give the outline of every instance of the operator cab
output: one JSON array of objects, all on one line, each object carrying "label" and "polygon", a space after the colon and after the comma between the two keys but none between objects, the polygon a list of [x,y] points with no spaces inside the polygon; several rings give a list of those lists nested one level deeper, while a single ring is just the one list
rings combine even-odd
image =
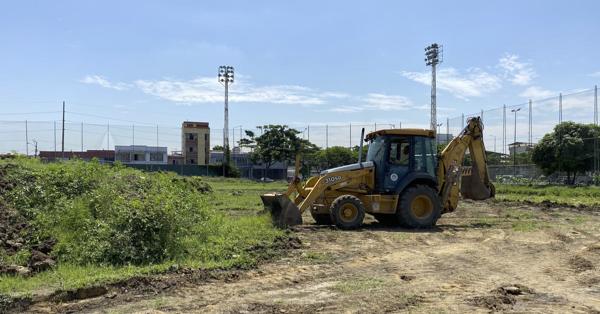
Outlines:
[{"label": "operator cab", "polygon": [[415,180],[431,180],[437,183],[438,163],[436,142],[435,141],[435,131],[418,129],[392,129],[390,130],[381,130],[367,134],[365,141],[369,141],[369,146],[366,161],[371,162],[375,165],[375,190],[384,193],[393,193],[397,194],[401,190],[409,183]]}]

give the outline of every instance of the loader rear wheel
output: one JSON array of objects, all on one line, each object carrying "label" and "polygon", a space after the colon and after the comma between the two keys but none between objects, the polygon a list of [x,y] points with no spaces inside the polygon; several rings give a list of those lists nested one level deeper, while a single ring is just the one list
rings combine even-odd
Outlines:
[{"label": "loader rear wheel", "polygon": [[316,214],[311,211],[311,215],[312,217],[315,221],[317,225],[330,225],[333,223],[329,214]]},{"label": "loader rear wheel", "polygon": [[440,199],[434,188],[426,185],[414,185],[405,189],[401,194],[398,203],[398,207],[396,213],[397,222],[403,227],[413,229],[423,229],[433,227],[441,216],[441,208]]},{"label": "loader rear wheel", "polygon": [[365,209],[363,204],[357,197],[350,195],[342,195],[335,199],[331,206],[330,219],[339,228],[345,230],[355,229],[362,224],[365,216]]}]

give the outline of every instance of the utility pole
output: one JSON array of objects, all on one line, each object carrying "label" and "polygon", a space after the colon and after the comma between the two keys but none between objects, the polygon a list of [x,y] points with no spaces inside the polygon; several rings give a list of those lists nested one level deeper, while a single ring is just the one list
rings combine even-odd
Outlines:
[{"label": "utility pole", "polygon": [[438,123],[440,124],[436,124],[437,130],[438,131],[436,135],[437,144],[439,144],[439,137],[440,131],[442,124],[443,123]]},{"label": "utility pole", "polygon": [[35,151],[34,152],[34,158],[38,158],[37,157],[38,148],[37,150],[38,145],[38,142],[34,139],[32,139],[32,140],[34,147]]},{"label": "utility pole", "polygon": [[597,174],[600,170],[599,158],[598,153],[598,136],[597,132],[598,124],[598,105],[597,90],[597,86],[595,86],[594,93],[594,123],[595,127],[594,132],[594,154],[595,158],[594,169],[594,173]]},{"label": "utility pole", "polygon": [[431,121],[430,126],[434,131],[437,125],[436,102],[436,65],[443,63],[443,46],[435,43],[425,48],[425,57],[426,66],[432,66],[432,74],[431,97]]},{"label": "utility pole", "polygon": [[450,135],[449,131],[450,133],[449,122],[449,118],[447,118],[447,125],[446,132],[447,130],[446,136],[446,140],[445,144],[448,145],[449,143],[449,135],[450,137],[449,133]]},{"label": "utility pole", "polygon": [[229,162],[229,156],[228,152],[229,148],[228,115],[228,87],[234,83],[234,68],[230,66],[220,66],[219,69],[218,79],[221,84],[225,87],[224,108],[224,132],[223,145],[224,149],[223,156],[223,176],[226,176],[225,170],[226,166]]},{"label": "utility pole", "polygon": [[61,157],[64,161],[64,144],[65,126],[65,101],[63,101],[63,111],[62,128],[62,142]]},{"label": "utility pole", "polygon": [[507,140],[506,139],[506,106],[504,103],[503,108],[503,138],[502,136],[503,144],[503,155],[506,155]]},{"label": "utility pole", "polygon": [[28,150],[29,145],[28,136],[28,125],[27,120],[25,120],[26,134],[26,156],[29,157]]},{"label": "utility pole", "polygon": [[496,152],[496,136],[492,135],[489,135],[494,138],[494,152]]},{"label": "utility pole", "polygon": [[513,153],[513,164],[514,176],[516,176],[516,137],[517,127],[516,120],[517,112],[520,111],[521,108],[517,108],[519,109],[514,109],[510,111],[515,113],[515,125],[514,134]]}]

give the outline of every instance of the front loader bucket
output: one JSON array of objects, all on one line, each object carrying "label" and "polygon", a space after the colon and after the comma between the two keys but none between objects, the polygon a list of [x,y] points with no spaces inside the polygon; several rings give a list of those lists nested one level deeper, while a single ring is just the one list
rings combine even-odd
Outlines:
[{"label": "front loader bucket", "polygon": [[286,194],[266,194],[261,196],[264,205],[265,211],[268,211],[271,215],[273,223],[276,227],[283,228],[294,226],[302,224],[302,215],[300,211],[297,207]]},{"label": "front loader bucket", "polygon": [[461,178],[461,195],[465,198],[475,200],[482,200],[490,198],[494,196],[494,188],[490,182],[488,187],[479,176],[477,171],[472,168],[463,168]]}]

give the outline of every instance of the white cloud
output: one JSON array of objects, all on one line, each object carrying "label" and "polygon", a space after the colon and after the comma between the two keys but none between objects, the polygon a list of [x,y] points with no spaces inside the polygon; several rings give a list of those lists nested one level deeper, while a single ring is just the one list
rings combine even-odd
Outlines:
[{"label": "white cloud", "polygon": [[[388,111],[393,110],[408,110],[413,105],[409,98],[399,95],[389,95],[372,93],[365,96],[356,96],[339,92],[319,92],[308,87],[293,85],[278,85],[256,86],[249,82],[249,76],[236,75],[236,81],[229,89],[229,100],[233,103],[263,103],[300,105],[304,106],[323,105],[334,99],[344,99],[350,103],[345,106],[337,106],[331,109],[322,108],[327,111],[344,113],[365,111],[371,109]],[[81,82],[98,84],[102,86],[115,89],[136,88],[146,94],[183,105],[222,103],[224,95],[224,88],[215,77],[200,77],[189,80],[182,80],[170,78],[159,80],[135,80],[132,85],[121,83],[110,83],[105,78],[89,75]]]},{"label": "white cloud", "polygon": [[[494,92],[498,90],[502,87],[500,78],[494,75],[477,68],[468,69],[466,73],[462,74],[457,70],[453,68],[438,69],[436,85],[438,89],[450,92],[454,96],[460,99],[469,100],[469,97],[480,97]],[[427,85],[431,84],[431,72],[412,72],[402,71],[401,74],[405,77],[414,81]]]},{"label": "white cloud", "polygon": [[522,62],[518,61],[519,56],[515,55],[505,54],[505,56],[501,57],[499,61],[498,67],[504,71],[504,77],[514,84],[524,86],[530,84],[532,79],[538,76],[535,71],[534,71],[530,62]]},{"label": "white cloud", "polygon": [[544,99],[557,96],[559,94],[556,92],[548,90],[544,90],[539,87],[535,86],[531,86],[521,93],[519,96],[529,98],[527,99],[537,100]]},{"label": "white cloud", "polygon": [[386,111],[403,110],[407,110],[413,106],[412,101],[407,97],[399,95],[389,95],[372,93],[364,97],[349,97],[356,101],[363,102],[363,105],[352,105],[332,108],[332,109],[327,110],[331,112],[350,113],[360,112],[367,110],[381,110]]},{"label": "white cloud", "polygon": [[[214,103],[223,101],[223,86],[218,83],[216,78],[207,77],[193,79],[189,81],[181,81],[170,79],[158,81],[139,80],[134,83],[145,93],[161,98],[182,104]],[[244,81],[243,76],[237,76],[238,80],[229,88],[229,99],[233,102],[255,102],[285,104],[316,105],[325,103],[326,102],[321,95],[314,94],[310,88],[300,86],[282,85],[278,85],[257,87]]]},{"label": "white cloud", "polygon": [[352,97],[348,94],[339,92],[326,92],[321,94],[322,97],[335,98],[340,99],[344,99]]},{"label": "white cloud", "polygon": [[388,111],[393,110],[407,110],[412,106],[412,102],[407,97],[398,95],[371,94],[370,94],[368,94],[367,97],[360,99],[368,104],[364,106],[369,109],[375,109]]},{"label": "white cloud", "polygon": [[346,106],[342,107],[338,107],[330,109],[329,111],[333,112],[350,113],[363,111],[367,108],[364,107],[354,106]]},{"label": "white cloud", "polygon": [[96,84],[106,88],[109,88],[114,89],[120,91],[128,89],[129,85],[124,83],[119,82],[117,83],[112,83],[108,81],[105,77],[94,75],[89,75],[84,78],[85,79],[80,80],[81,82],[89,84]]},{"label": "white cloud", "polygon": [[597,72],[589,74],[587,75],[589,76],[596,77],[600,77],[600,71]]}]

